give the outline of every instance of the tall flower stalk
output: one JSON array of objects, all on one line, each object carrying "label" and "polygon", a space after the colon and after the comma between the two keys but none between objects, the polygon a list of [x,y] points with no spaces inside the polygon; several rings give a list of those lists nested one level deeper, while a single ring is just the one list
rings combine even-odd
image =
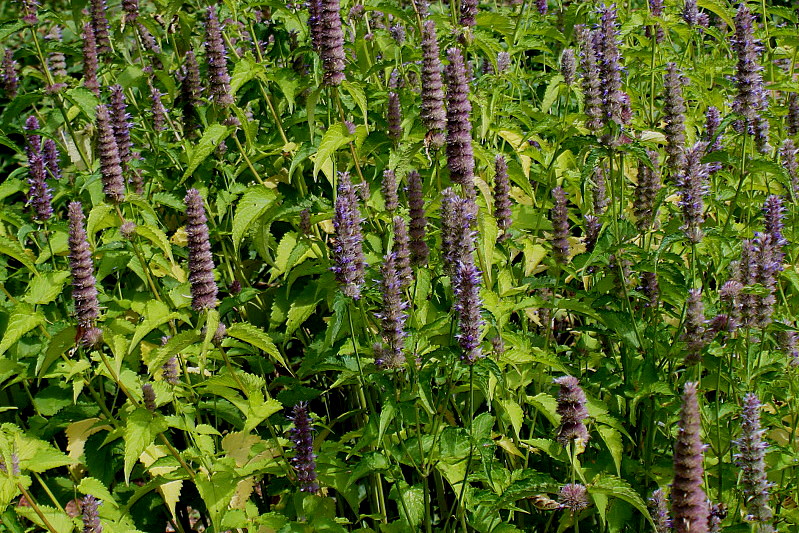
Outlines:
[{"label": "tall flower stalk", "polygon": [[72,295],[78,327],[78,338],[85,347],[95,347],[101,339],[102,333],[100,329],[96,327],[96,321],[99,316],[99,307],[98,294],[94,272],[94,266],[84,225],[85,218],[81,202],[71,202],[69,206],[69,236],[68,240],[69,258],[73,289]]},{"label": "tall flower stalk", "polygon": [[385,256],[380,268],[382,276],[380,287],[383,304],[381,311],[377,315],[381,322],[381,333],[385,345],[380,358],[375,362],[380,366],[388,368],[399,368],[405,363],[405,350],[404,345],[406,336],[405,325],[407,318],[406,310],[408,306],[403,294],[403,283],[398,269],[396,252]]},{"label": "tall flower stalk", "polygon": [[113,203],[120,203],[125,197],[125,185],[120,157],[111,115],[105,104],[99,104],[96,110],[96,114],[98,137],[97,143],[100,162],[103,191],[107,199]]},{"label": "tall flower stalk", "polygon": [[754,18],[746,3],[741,2],[735,17],[735,35],[732,42],[732,47],[737,56],[735,78],[737,93],[733,102],[733,111],[739,114],[742,118],[735,123],[737,131],[746,131],[754,136],[756,145],[760,151],[765,153],[770,151],[769,138],[769,124],[765,116],[768,106],[768,100],[763,81],[762,72],[763,68],[758,61],[763,46],[754,38]]},{"label": "tall flower stalk", "polygon": [[474,173],[474,157],[473,153],[470,116],[472,107],[469,98],[469,88],[463,56],[459,48],[450,48],[447,53],[449,61],[447,68],[447,126],[446,147],[447,163],[450,173],[450,180],[454,183],[462,185],[470,195],[473,189]]},{"label": "tall flower stalk", "polygon": [[676,444],[673,458],[674,468],[674,479],[670,495],[674,533],[708,533],[709,508],[706,495],[702,487],[704,471],[703,464],[703,453],[704,447],[701,440],[701,424],[696,383],[686,383],[684,390]]},{"label": "tall flower stalk", "polygon": [[291,431],[290,439],[294,446],[295,453],[291,460],[292,466],[297,476],[297,480],[300,487],[300,491],[312,493],[318,492],[320,487],[317,481],[317,473],[315,460],[316,456],[313,451],[313,430],[312,421],[307,404],[303,402],[294,405],[290,419],[295,424]]},{"label": "tall flower stalk", "polygon": [[737,463],[741,470],[741,485],[747,513],[746,519],[758,525],[758,533],[771,533],[775,531],[772,523],[773,513],[769,504],[769,489],[771,484],[767,481],[765,459],[765,451],[768,445],[763,439],[764,430],[761,426],[760,417],[761,402],[755,394],[749,393],[743,398],[743,408],[741,416],[741,433],[739,438],[735,443],[738,449],[736,456]]},{"label": "tall flower stalk", "polygon": [[189,261],[189,277],[192,299],[192,308],[197,311],[203,311],[215,308],[218,304],[217,300],[218,288],[213,275],[214,264],[211,247],[206,215],[201,195],[197,189],[190,189],[185,196],[186,215],[187,219],[186,230],[188,243]]},{"label": "tall flower stalk", "polygon": [[207,8],[207,20],[205,30],[205,48],[209,69],[210,94],[217,105],[223,108],[233,105],[234,101],[231,94],[230,81],[227,64],[227,52],[222,33],[222,28],[217,15],[215,5]]},{"label": "tall flower stalk", "polygon": [[344,50],[344,36],[341,23],[340,0],[319,0],[320,4],[319,11],[319,33],[320,47],[319,52],[324,71],[323,81],[326,86],[339,86],[345,79],[344,71],[346,63],[346,58]]},{"label": "tall flower stalk", "polygon": [[421,45],[423,60],[421,74],[421,107],[420,114],[423,122],[428,131],[426,139],[432,148],[437,149],[444,146],[447,117],[444,105],[445,96],[441,74],[440,52],[437,40],[435,23],[431,20],[426,20],[423,24],[423,29]]},{"label": "tall flower stalk", "polygon": [[361,232],[361,225],[362,221],[356,189],[348,173],[343,172],[339,174],[337,194],[333,223],[335,232],[335,243],[332,251],[334,264],[332,268],[344,294],[354,299],[359,299],[361,295],[361,287],[364,281],[365,264],[363,252],[363,238]]}]

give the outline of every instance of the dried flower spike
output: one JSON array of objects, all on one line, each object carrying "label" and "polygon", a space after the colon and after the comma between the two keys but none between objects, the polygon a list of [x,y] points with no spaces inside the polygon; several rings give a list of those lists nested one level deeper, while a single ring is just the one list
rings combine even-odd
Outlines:
[{"label": "dried flower spike", "polygon": [[192,299],[192,308],[197,311],[203,311],[215,308],[218,304],[217,300],[218,288],[213,275],[214,264],[207,224],[207,220],[202,198],[198,190],[190,188],[185,197],[186,213],[187,219],[186,230],[188,243],[189,277]]}]

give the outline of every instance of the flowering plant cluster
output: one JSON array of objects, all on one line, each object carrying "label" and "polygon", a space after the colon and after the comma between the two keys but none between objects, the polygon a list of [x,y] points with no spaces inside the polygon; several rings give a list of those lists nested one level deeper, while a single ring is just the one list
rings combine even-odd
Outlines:
[{"label": "flowering plant cluster", "polygon": [[0,533],[139,532],[580,532],[636,533],[789,532],[799,529],[799,293],[798,248],[799,13],[770,3],[681,0],[622,3],[337,0],[225,2],[146,0],[18,0],[0,7]]}]

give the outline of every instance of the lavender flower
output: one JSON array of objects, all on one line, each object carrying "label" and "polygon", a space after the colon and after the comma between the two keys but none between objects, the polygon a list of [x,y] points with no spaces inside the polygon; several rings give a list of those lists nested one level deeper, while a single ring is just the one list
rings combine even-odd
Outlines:
[{"label": "lavender flower", "polygon": [[17,70],[17,64],[13,57],[13,51],[7,47],[4,53],[2,69],[3,69],[1,81],[2,83],[4,93],[9,100],[15,98],[17,94],[19,82]]},{"label": "lavender flower", "polygon": [[101,332],[95,325],[99,312],[98,292],[94,275],[94,266],[84,226],[84,216],[81,202],[71,202],[69,206],[69,236],[68,240],[69,258],[73,289],[72,295],[75,306],[75,313],[78,325],[79,338],[86,348],[96,346],[101,337]]},{"label": "lavender flower", "polygon": [[122,0],[122,8],[125,13],[124,19],[126,23],[129,22],[135,22],[139,15],[139,7],[138,0]]},{"label": "lavender flower", "polygon": [[41,150],[41,136],[34,132],[40,128],[39,122],[34,116],[30,116],[26,121],[25,127],[27,140],[26,149],[28,164],[28,181],[30,188],[28,195],[28,202],[33,208],[33,219],[39,222],[43,222],[51,218],[53,213],[51,204],[52,198],[51,192],[46,183],[46,164],[44,155]]},{"label": "lavender flower", "polygon": [[777,276],[782,270],[782,256],[781,247],[773,239],[773,235],[766,233],[756,233],[753,243],[755,274],[754,281],[762,286],[765,290],[765,294],[755,296],[754,303],[753,316],[756,325],[764,328],[772,321],[773,309],[776,302]]},{"label": "lavender flower", "polygon": [[385,208],[389,211],[395,211],[398,207],[397,185],[395,171],[388,169],[386,169],[383,174],[383,179],[381,187],[381,191],[384,199]]},{"label": "lavender flower", "polygon": [[103,529],[99,519],[98,508],[102,502],[98,500],[91,494],[87,494],[81,501],[82,519],[84,525],[83,529],[83,533],[102,533]]},{"label": "lavender flower", "polygon": [[126,102],[123,90],[120,85],[111,86],[111,96],[110,101],[112,125],[117,146],[121,166],[123,173],[127,170],[128,164],[132,158],[130,131],[131,123],[129,122],[130,116],[127,112]]},{"label": "lavender flower", "polygon": [[110,29],[110,25],[106,13],[106,4],[105,0],[90,0],[89,4],[89,8],[91,20],[91,25],[97,45],[97,54],[105,54],[111,51],[111,44],[109,35]]},{"label": "lavender flower", "polygon": [[453,282],[455,301],[454,309],[458,319],[459,332],[456,337],[463,352],[462,359],[468,364],[472,364],[484,356],[481,349],[480,337],[484,322],[481,316],[482,301],[479,294],[482,279],[480,271],[475,266],[473,257],[470,253],[455,265],[455,270]]},{"label": "lavender flower", "polygon": [[96,115],[97,121],[96,128],[98,132],[97,149],[99,153],[103,190],[108,200],[115,204],[122,201],[125,195],[123,173],[112,121],[108,108],[103,104],[99,104]]},{"label": "lavender flower", "polygon": [[471,198],[463,198],[456,194],[450,187],[442,192],[441,215],[442,227],[441,231],[442,245],[442,257],[445,271],[453,280],[456,275],[458,264],[469,261],[475,249],[475,235],[471,228],[473,222],[476,218],[476,206]]},{"label": "lavender flower", "polygon": [[100,96],[99,84],[97,79],[98,63],[98,50],[94,30],[90,23],[83,25],[83,31],[82,35],[83,41],[83,45],[82,50],[84,62],[84,86],[98,97]]},{"label": "lavender flower", "polygon": [[156,409],[156,395],[151,383],[144,383],[141,387],[143,402],[146,409],[154,413]]},{"label": "lavender flower", "polygon": [[388,110],[387,114],[388,132],[388,136],[396,143],[398,143],[402,136],[403,130],[401,122],[402,122],[401,106],[399,96],[395,91],[390,91],[388,94]]},{"label": "lavender flower", "polygon": [[701,291],[697,289],[690,289],[688,299],[686,305],[686,315],[683,334],[681,338],[686,344],[686,354],[685,361],[686,365],[693,365],[701,361],[702,357],[702,350],[707,342],[707,322],[704,315],[704,307],[701,298]]},{"label": "lavender flower", "polygon": [[339,0],[320,0],[319,22],[320,26],[320,47],[319,52],[324,70],[323,84],[330,86],[339,86],[345,79],[344,71],[345,67],[344,36],[341,25],[340,4]]},{"label": "lavender flower", "polygon": [[55,141],[51,139],[45,139],[43,145],[43,152],[44,164],[52,179],[57,181],[61,179],[62,176],[59,162],[60,156]]},{"label": "lavender flower", "polygon": [[777,195],[770,195],[764,203],[763,207],[765,232],[771,236],[771,240],[775,247],[775,256],[780,262],[783,256],[782,251],[782,247],[788,243],[783,234],[784,223],[783,221],[785,209],[782,204],[782,199]]},{"label": "lavender flower", "polygon": [[[314,51],[319,52],[322,47],[321,17],[322,7],[321,0],[308,0],[307,5],[309,14],[308,23],[312,47]],[[352,17],[353,10],[357,7],[361,7],[361,13],[362,15],[363,6],[356,6],[350,11],[350,16]]]},{"label": "lavender flower", "polygon": [[771,533],[775,531],[772,524],[773,514],[769,504],[769,488],[771,484],[767,481],[765,459],[767,444],[763,439],[764,429],[761,428],[760,417],[761,402],[755,394],[749,393],[743,399],[744,404],[741,416],[741,436],[735,443],[739,451],[736,455],[737,463],[741,470],[741,484],[747,512],[746,520],[759,524],[759,533]]},{"label": "lavender flower", "polygon": [[570,253],[570,244],[568,239],[569,233],[569,227],[568,212],[566,194],[562,187],[556,187],[552,192],[554,204],[550,212],[551,221],[553,226],[552,245],[553,255],[556,262],[561,265],[565,264],[568,260]]},{"label": "lavender flower", "polygon": [[670,495],[674,529],[675,533],[707,533],[709,513],[707,498],[702,486],[703,478],[703,446],[700,433],[701,426],[696,383],[686,383],[684,390],[677,439],[674,454],[674,479]]},{"label": "lavender flower", "polygon": [[209,69],[210,93],[216,104],[223,108],[230,107],[234,102],[230,87],[230,76],[228,72],[225,43],[223,39],[221,26],[214,6],[207,8],[207,21],[205,29],[205,48]]},{"label": "lavender flower", "polygon": [[590,437],[585,422],[589,415],[586,405],[587,400],[577,378],[567,375],[553,380],[560,388],[558,395],[556,412],[561,418],[557,433],[557,441],[566,448],[573,441],[577,450],[582,451]]},{"label": "lavender flower", "polygon": [[497,74],[501,74],[508,70],[510,66],[511,57],[509,53],[505,51],[497,53],[497,69],[496,67]]},{"label": "lavender flower", "polygon": [[655,525],[655,533],[672,533],[672,524],[669,515],[666,500],[663,491],[658,488],[653,492],[652,496],[648,501],[648,506]]},{"label": "lavender flower", "polygon": [[408,172],[408,197],[410,220],[409,228],[411,261],[413,265],[422,265],[426,263],[429,255],[429,250],[426,240],[426,232],[427,220],[425,216],[423,191],[421,179],[420,175],[415,171]]},{"label": "lavender flower", "polygon": [[795,195],[799,195],[799,164],[797,161],[797,149],[792,139],[786,139],[781,146],[779,153],[781,162],[788,174],[790,181],[790,187],[794,194]]},{"label": "lavender flower", "polygon": [[586,487],[581,484],[571,483],[563,486],[560,490],[558,500],[562,509],[567,509],[573,514],[577,513],[585,509],[589,506],[589,501]]},{"label": "lavender flower", "polygon": [[701,241],[703,234],[701,226],[704,221],[704,215],[703,211],[704,205],[703,199],[708,190],[707,182],[708,170],[708,165],[700,162],[706,148],[706,143],[697,142],[691,150],[687,151],[685,158],[685,164],[677,180],[677,185],[680,190],[680,199],[679,204],[682,211],[684,223],[682,228],[690,242],[697,243]]},{"label": "lavender flower", "polygon": [[197,311],[203,311],[215,308],[218,304],[217,299],[218,289],[213,274],[214,265],[205,211],[202,198],[198,190],[190,189],[185,196],[186,214],[187,219],[186,230],[188,243],[189,277],[192,299],[192,308]]},{"label": "lavender flower", "polygon": [[389,27],[389,32],[392,37],[397,44],[401,46],[405,41],[406,35],[405,28],[401,24],[397,24]]},{"label": "lavender flower", "polygon": [[317,477],[315,460],[316,456],[313,451],[313,432],[312,421],[306,403],[302,402],[294,406],[290,418],[294,424],[291,433],[290,440],[294,443],[295,455],[291,459],[291,463],[294,469],[302,492],[317,493],[320,487],[317,482]]},{"label": "lavender flower", "polygon": [[602,108],[602,87],[603,83],[600,77],[600,72],[595,43],[599,37],[598,32],[584,29],[580,33],[582,84],[582,89],[584,97],[584,109],[587,116],[585,127],[594,132],[601,130],[605,123]]},{"label": "lavender flower", "polygon": [[411,266],[410,246],[407,228],[404,219],[399,216],[395,216],[393,220],[393,231],[394,239],[393,250],[396,261],[396,270],[403,289],[408,288],[411,284],[413,280],[413,272]]},{"label": "lavender flower", "polygon": [[684,126],[686,108],[682,93],[682,87],[685,83],[685,79],[677,69],[676,63],[670,62],[667,66],[664,78],[664,87],[665,91],[664,106],[665,135],[667,143],[666,151],[668,155],[667,164],[673,175],[679,174],[685,162],[683,147],[685,140],[685,124]]},{"label": "lavender flower", "polygon": [[734,124],[738,131],[747,131],[755,136],[755,141],[759,150],[764,153],[770,150],[768,143],[768,122],[763,116],[768,107],[767,96],[763,86],[762,67],[758,61],[762,48],[754,37],[754,18],[746,4],[741,2],[735,17],[735,36],[732,42],[733,51],[737,54],[737,61],[735,79],[738,91],[733,103],[733,111],[741,115],[741,119]]},{"label": "lavender flower", "polygon": [[600,216],[606,211],[608,204],[608,198],[606,185],[605,170],[601,165],[595,168],[593,179],[592,193],[593,205],[593,211],[595,215]]},{"label": "lavender flower", "polygon": [[709,20],[707,14],[699,11],[699,9],[696,0],[685,0],[682,12],[682,17],[686,24],[690,26],[698,26],[707,27],[709,24]]},{"label": "lavender flower", "polygon": [[560,62],[560,72],[566,85],[569,86],[573,85],[576,79],[576,64],[575,53],[572,48],[567,48],[562,51]]},{"label": "lavender flower", "polygon": [[600,30],[594,43],[599,61],[599,69],[603,92],[602,106],[605,122],[615,122],[621,125],[629,123],[629,97],[622,89],[622,74],[621,55],[619,51],[619,46],[617,24],[617,15],[615,5],[600,8]]},{"label": "lavender flower", "polygon": [[442,147],[445,141],[444,133],[447,117],[444,107],[444,93],[441,75],[440,53],[436,37],[435,23],[431,20],[426,20],[423,25],[423,32],[421,45],[423,58],[422,66],[421,101],[421,109],[420,114],[423,122],[428,131],[426,139],[434,149]]},{"label": "lavender flower", "polygon": [[651,164],[651,168],[643,162],[639,162],[638,169],[638,178],[634,193],[635,203],[634,201],[633,210],[637,227],[642,232],[651,227],[657,217],[656,206],[656,202],[657,196],[662,186],[659,169],[659,157],[657,152],[653,150],[647,150],[647,155]]},{"label": "lavender flower", "polygon": [[799,131],[799,95],[794,92],[788,94],[787,104],[788,112],[786,118],[786,130],[790,136],[796,135]]},{"label": "lavender flower", "polygon": [[155,131],[162,131],[166,129],[166,110],[162,101],[162,95],[158,89],[149,81],[151,100],[152,124]]},{"label": "lavender flower", "polygon": [[476,24],[476,16],[479,9],[478,4],[478,0],[461,0],[460,5],[460,9],[459,22],[461,26],[470,27],[474,27]]},{"label": "lavender flower", "polygon": [[494,196],[494,214],[498,227],[504,232],[500,237],[500,242],[508,239],[510,235],[508,231],[512,223],[512,218],[510,192],[511,189],[508,174],[507,164],[504,157],[500,153],[495,159]]},{"label": "lavender flower", "polygon": [[362,248],[363,239],[361,233],[361,225],[362,219],[359,211],[357,193],[347,172],[339,173],[338,194],[335,205],[335,212],[333,221],[335,232],[335,246],[333,250],[334,265],[332,269],[335,274],[344,294],[354,299],[360,299],[360,288],[363,284],[365,263]]},{"label": "lavender flower", "polygon": [[456,48],[450,48],[447,54],[449,61],[446,72],[448,84],[447,97],[447,142],[446,147],[447,163],[450,173],[450,180],[454,183],[462,185],[468,190],[472,190],[474,177],[474,160],[472,144],[470,115],[471,111],[471,104],[469,100],[469,89],[463,57],[461,51]]},{"label": "lavender flower", "polygon": [[199,67],[194,52],[190,50],[185,53],[184,72],[181,85],[181,101],[183,105],[183,110],[184,132],[194,132],[197,120],[197,109],[202,103],[201,96],[202,87],[200,79]]},{"label": "lavender flower", "polygon": [[376,314],[381,321],[381,334],[386,347],[381,352],[381,356],[377,362],[378,366],[390,368],[399,368],[405,363],[404,342],[406,337],[405,326],[407,315],[405,311],[408,305],[403,296],[403,283],[399,274],[395,252],[386,256],[380,268],[382,276],[380,286],[383,304],[381,313]]}]

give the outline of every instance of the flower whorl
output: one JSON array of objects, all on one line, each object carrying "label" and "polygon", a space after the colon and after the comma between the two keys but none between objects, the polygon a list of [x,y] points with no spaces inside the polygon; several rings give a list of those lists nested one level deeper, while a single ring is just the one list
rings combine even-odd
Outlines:
[{"label": "flower whorl", "polygon": [[319,491],[315,460],[316,456],[313,451],[313,432],[312,421],[306,403],[302,402],[295,405],[289,418],[295,424],[291,431],[290,439],[294,445],[295,455],[290,460],[297,476],[297,480],[300,486],[300,491],[312,493]]},{"label": "flower whorl", "polygon": [[512,222],[512,216],[510,194],[510,185],[506,160],[501,154],[498,154],[495,159],[494,196],[494,216],[498,226],[503,232],[500,238],[501,241],[508,239],[510,235],[508,232]]},{"label": "flower whorl", "polygon": [[127,170],[128,164],[132,158],[132,144],[130,134],[131,121],[129,121],[130,115],[127,111],[126,101],[122,87],[120,85],[116,85],[111,88],[110,106],[112,125],[117,146],[120,163],[123,173]]},{"label": "flower whorl", "polygon": [[672,524],[669,516],[666,499],[662,490],[658,488],[652,493],[652,497],[648,501],[648,506],[655,525],[655,533],[672,533]]},{"label": "flower whorl", "polygon": [[596,48],[596,42],[599,37],[598,32],[583,28],[580,34],[581,61],[580,65],[582,73],[582,89],[585,102],[584,107],[587,118],[585,127],[594,132],[600,130],[605,124],[602,108],[602,86]]},{"label": "flower whorl", "polygon": [[421,109],[420,114],[423,122],[428,131],[426,138],[434,149],[442,147],[445,142],[444,132],[447,124],[447,117],[444,105],[445,97],[441,73],[440,52],[437,40],[435,23],[431,20],[426,20],[423,25],[423,31],[421,45],[423,59],[421,77]]},{"label": "flower whorl", "polygon": [[566,194],[562,187],[557,187],[552,190],[552,195],[554,203],[553,207],[550,212],[553,229],[552,241],[553,255],[557,264],[565,264],[568,260],[570,253],[570,244],[568,239],[569,233],[569,224]]},{"label": "flower whorl", "polygon": [[470,116],[472,107],[469,98],[469,88],[463,56],[459,48],[450,48],[447,53],[449,63],[446,70],[447,78],[447,125],[446,148],[447,163],[450,173],[450,180],[454,183],[462,185],[468,191],[472,191],[474,178],[474,158],[473,153]]},{"label": "flower whorl", "polygon": [[100,87],[97,79],[98,63],[99,65],[97,43],[94,31],[91,24],[87,23],[83,25],[82,39],[82,43],[84,87],[93,92],[96,96],[100,97]]},{"label": "flower whorl", "polygon": [[95,346],[100,339],[101,334],[95,323],[99,315],[99,307],[98,294],[94,272],[94,266],[84,225],[85,218],[81,202],[71,202],[69,206],[69,236],[68,240],[69,258],[73,289],[72,295],[74,302],[80,340],[87,347]]},{"label": "flower whorl", "polygon": [[761,426],[760,419],[761,402],[755,394],[749,393],[743,399],[743,408],[741,416],[741,436],[735,443],[739,451],[735,455],[738,465],[741,469],[741,484],[747,512],[746,520],[759,523],[759,533],[773,533],[774,529],[771,523],[773,519],[773,513],[769,505],[769,488],[771,484],[767,481],[765,459],[765,451],[768,445],[763,439],[764,430]]},{"label": "flower whorl", "polygon": [[409,228],[411,261],[414,265],[422,265],[426,263],[429,255],[429,249],[426,240],[426,234],[427,220],[425,216],[423,189],[421,178],[418,172],[414,170],[408,173],[408,197],[410,220]]},{"label": "flower whorl", "polygon": [[210,93],[216,104],[223,108],[228,107],[234,103],[230,87],[230,78],[227,65],[227,53],[222,33],[222,29],[214,5],[207,8],[207,20],[205,30],[205,47],[206,55],[209,66]]},{"label": "flower whorl", "polygon": [[381,192],[383,196],[385,208],[389,211],[395,211],[399,206],[397,192],[397,186],[396,175],[394,171],[386,168],[383,173],[383,180],[381,186]]},{"label": "flower whorl", "polygon": [[685,158],[683,150],[685,139],[685,124],[684,126],[686,108],[682,92],[682,87],[685,81],[674,62],[669,62],[667,66],[664,82],[665,95],[664,102],[665,137],[667,142],[666,151],[668,155],[667,166],[674,175],[678,175],[684,164]]},{"label": "flower whorl", "polygon": [[381,351],[381,357],[376,362],[378,366],[390,368],[399,368],[405,363],[404,342],[406,337],[405,326],[407,315],[405,311],[408,306],[403,295],[403,283],[398,269],[396,253],[391,253],[385,257],[380,269],[382,276],[380,284],[383,304],[381,312],[376,314],[381,321],[382,335],[386,348]]},{"label": "flower whorl", "polygon": [[621,125],[629,123],[630,118],[629,96],[622,89],[622,74],[621,55],[619,51],[619,44],[617,24],[617,14],[615,5],[600,8],[600,26],[598,34],[594,43],[597,48],[596,53],[599,60],[599,71],[603,89],[602,108],[605,122],[613,122]]},{"label": "flower whorl", "polygon": [[673,461],[674,465],[674,478],[670,496],[674,529],[675,533],[708,533],[709,509],[706,494],[702,488],[703,476],[703,445],[701,441],[701,424],[696,383],[686,383],[684,391]]},{"label": "flower whorl", "polygon": [[471,365],[484,356],[481,349],[481,334],[484,322],[481,316],[482,301],[479,292],[482,281],[481,274],[474,263],[473,257],[470,253],[457,263],[453,277],[453,284],[455,299],[454,309],[458,319],[459,332],[456,337],[463,352],[462,359]]},{"label": "flower whorl", "polygon": [[679,204],[682,211],[684,224],[681,228],[691,242],[696,243],[701,241],[703,234],[701,227],[704,221],[704,197],[708,191],[707,179],[709,170],[707,164],[701,163],[707,145],[703,142],[697,142],[692,149],[686,152],[685,159],[685,164],[677,180],[677,185],[680,190],[680,197]]},{"label": "flower whorl", "polygon": [[558,395],[556,412],[561,418],[556,437],[557,442],[566,448],[573,440],[578,450],[582,450],[590,437],[585,422],[589,415],[586,405],[587,400],[584,392],[580,386],[577,378],[566,375],[552,381],[560,387]]},{"label": "flower whorl", "polygon": [[97,147],[99,153],[103,191],[110,202],[119,204],[125,197],[125,188],[121,163],[112,120],[109,110],[105,104],[99,104],[96,109],[96,126],[98,134]]},{"label": "flower whorl", "polygon": [[732,42],[732,47],[737,56],[735,79],[738,91],[733,102],[733,111],[741,115],[742,119],[735,123],[737,131],[746,131],[754,135],[756,144],[759,150],[764,153],[770,150],[768,135],[769,125],[767,119],[763,116],[768,106],[767,94],[764,89],[763,78],[761,73],[763,69],[759,62],[759,57],[762,47],[754,37],[754,17],[746,4],[742,2],[739,6],[735,18],[735,36]]},{"label": "flower whorl", "polygon": [[442,192],[443,198],[441,204],[441,220],[442,256],[445,272],[454,279],[459,263],[469,261],[475,249],[475,235],[471,228],[477,214],[477,207],[470,198],[462,198],[451,188],[447,188]]},{"label": "flower whorl", "polygon": [[639,231],[643,231],[651,227],[657,217],[656,206],[656,198],[662,186],[659,169],[659,156],[657,152],[653,150],[647,150],[647,155],[652,167],[643,162],[639,162],[638,169],[638,178],[634,193],[635,201],[633,208],[634,214]]},{"label": "flower whorl", "polygon": [[339,86],[345,79],[344,71],[346,58],[344,50],[344,36],[341,24],[340,5],[340,0],[320,0],[319,17],[320,56],[324,70],[323,84],[330,86]]},{"label": "flower whorl", "polygon": [[335,204],[335,212],[333,221],[335,233],[335,245],[333,249],[334,266],[332,268],[344,294],[354,299],[360,299],[360,288],[363,284],[365,264],[362,247],[363,239],[361,232],[362,217],[359,210],[357,193],[347,172],[340,172],[338,183],[338,193]]},{"label": "flower whorl", "polygon": [[45,155],[41,149],[41,136],[33,132],[39,128],[39,122],[34,116],[30,116],[26,122],[24,129],[28,132],[26,150],[28,162],[28,182],[30,186],[28,194],[28,202],[33,208],[33,219],[39,222],[44,222],[52,217],[53,211],[51,204],[52,194],[46,182],[47,164]]},{"label": "flower whorl", "polygon": [[91,21],[91,25],[97,45],[97,53],[104,54],[111,51],[111,43],[109,34],[110,30],[110,26],[106,12],[106,4],[105,0],[90,0],[89,6]]},{"label": "flower whorl", "polygon": [[206,215],[201,195],[197,189],[190,189],[187,193],[184,200],[187,220],[186,229],[188,243],[189,277],[192,299],[192,308],[197,311],[209,310],[215,308],[218,304],[217,300],[218,288],[213,275],[214,264],[211,247]]}]

